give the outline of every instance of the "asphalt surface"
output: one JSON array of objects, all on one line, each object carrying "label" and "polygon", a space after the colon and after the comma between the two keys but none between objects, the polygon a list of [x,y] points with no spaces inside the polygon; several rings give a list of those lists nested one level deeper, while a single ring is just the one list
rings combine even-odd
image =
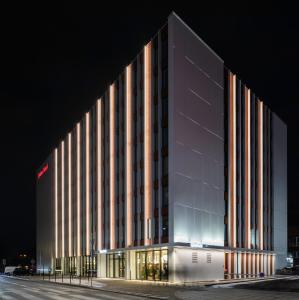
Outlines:
[{"label": "asphalt surface", "polygon": [[39,282],[22,279],[11,277],[11,278],[0,276],[0,299],[3,300],[61,300],[69,299],[80,300],[92,300],[99,299],[112,300],[116,299],[121,300],[131,300],[148,299],[145,297],[139,297],[116,293],[77,287],[71,286],[70,287],[59,284],[44,282]]},{"label": "asphalt surface", "polygon": [[[154,298],[154,294],[161,299],[205,300],[274,300],[278,299],[289,300],[299,300],[299,276],[289,276],[281,279],[269,280],[257,280],[257,282],[243,282],[223,284],[219,284],[211,286],[170,287],[156,286],[125,281],[121,284],[117,281],[112,284],[112,282],[102,281],[98,280],[98,290],[83,287],[69,286],[57,283],[38,280],[39,279],[31,279],[10,277],[0,276],[0,300],[21,300],[25,299],[36,300],[50,299],[54,300],[75,299],[73,300],[115,299],[122,300],[131,299],[133,300]],[[119,292],[109,292],[108,289]],[[99,290],[100,287],[107,290]],[[134,292],[139,294],[134,296]]]}]

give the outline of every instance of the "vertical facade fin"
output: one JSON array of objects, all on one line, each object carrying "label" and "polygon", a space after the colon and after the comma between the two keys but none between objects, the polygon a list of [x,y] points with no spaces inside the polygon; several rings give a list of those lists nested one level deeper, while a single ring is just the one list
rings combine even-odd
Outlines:
[{"label": "vertical facade fin", "polygon": [[80,123],[78,123],[77,126],[77,256],[80,257],[81,255],[81,170],[80,165],[81,167],[80,158],[81,158],[80,154],[81,150],[81,140]]},{"label": "vertical facade fin", "polygon": [[245,219],[245,247],[249,249],[251,246],[251,110],[250,112],[251,104],[251,94],[249,89],[245,88],[245,214],[246,212]]},{"label": "vertical facade fin", "polygon": [[91,245],[90,232],[91,228],[90,227],[90,213],[91,215],[90,206],[90,114],[86,112],[86,132],[85,136],[86,140],[86,168],[85,173],[86,171],[85,179],[86,177],[86,185],[85,189],[86,193],[85,200],[86,198],[86,255],[90,255],[90,243]]},{"label": "vertical facade fin", "polygon": [[55,210],[55,258],[58,258],[58,160],[58,152],[57,147],[54,152],[54,192]]},{"label": "vertical facade fin", "polygon": [[114,249],[115,247],[115,192],[115,88],[113,83],[110,87],[109,92],[110,114],[109,113],[110,120],[109,125],[110,123],[110,179],[110,249]]},{"label": "vertical facade fin", "polygon": [[72,179],[72,167],[71,169],[72,161],[72,149],[71,145],[72,141],[72,136],[70,132],[68,135],[68,247],[69,257],[71,257],[73,253],[72,248]]},{"label": "vertical facade fin", "polygon": [[130,64],[126,69],[126,246],[128,247],[132,245],[132,198],[133,194],[132,189],[132,171],[133,173],[132,164],[132,147],[133,143],[132,138],[132,124],[133,120],[132,115],[132,77],[131,79],[132,73],[132,68]]},{"label": "vertical facade fin", "polygon": [[64,170],[65,172],[64,163],[65,163],[64,158],[64,141],[62,141],[61,150],[61,234],[62,232],[61,241],[61,257],[64,257],[65,255],[65,175]]},{"label": "vertical facade fin", "polygon": [[102,124],[102,101],[100,98],[97,102],[97,249],[100,250],[102,249]]},{"label": "vertical facade fin", "polygon": [[258,173],[259,171],[258,178],[258,222],[259,242],[259,249],[263,251],[263,102],[259,101],[258,102]]},{"label": "vertical facade fin", "polygon": [[152,132],[152,115],[151,108],[152,104],[151,97],[151,42],[144,47],[144,202],[145,200],[144,207],[144,245],[151,245],[151,226],[152,194],[152,172],[151,168],[152,160],[152,140],[151,136]]},{"label": "vertical facade fin", "polygon": [[230,81],[229,109],[229,247],[236,247],[236,76],[230,73],[229,77]]}]

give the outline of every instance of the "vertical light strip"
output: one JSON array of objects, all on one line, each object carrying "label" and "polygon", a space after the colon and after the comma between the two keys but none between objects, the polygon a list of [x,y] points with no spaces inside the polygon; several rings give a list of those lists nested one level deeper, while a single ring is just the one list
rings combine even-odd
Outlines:
[{"label": "vertical light strip", "polygon": [[69,201],[68,210],[68,234],[69,240],[68,238],[69,257],[72,257],[73,252],[72,251],[72,179],[72,171],[71,167],[72,161],[71,150],[72,136],[70,132],[68,135],[68,203]]},{"label": "vertical light strip", "polygon": [[81,149],[80,144],[81,144],[80,129],[80,123],[78,123],[77,126],[77,256],[80,257],[81,255],[81,207],[81,189],[80,187],[81,183],[80,156]]},{"label": "vertical light strip", "polygon": [[230,130],[229,134],[230,142],[230,150],[229,177],[230,187],[229,192],[230,190],[229,201],[229,245],[232,247],[236,247],[236,76],[230,73],[229,78],[230,76]]},{"label": "vertical light strip", "polygon": [[133,146],[132,137],[132,102],[131,87],[132,89],[131,76],[132,76],[131,65],[126,67],[126,246],[128,247],[132,245],[132,171],[132,144]]},{"label": "vertical light strip", "polygon": [[144,245],[151,245],[151,212],[152,190],[152,173],[151,169],[152,161],[152,141],[151,137],[152,131],[152,125],[151,102],[151,42],[144,47],[144,202],[145,200],[144,207]]},{"label": "vertical light strip", "polygon": [[58,165],[57,167],[58,163],[57,164],[58,156],[57,149],[56,147],[54,154],[54,186],[55,188],[54,192],[55,202],[55,257],[58,258]]},{"label": "vertical light strip", "polygon": [[245,184],[246,188],[245,193],[245,209],[246,213],[245,220],[245,230],[246,234],[245,247],[249,249],[251,246],[251,120],[251,113],[250,109],[251,105],[251,100],[250,89],[245,88],[245,144],[245,161],[246,165],[245,178]]},{"label": "vertical light strip", "polygon": [[90,116],[89,112],[87,113],[86,114],[86,142],[86,171],[86,189],[85,187],[86,195],[86,255],[90,255],[90,242],[91,244],[90,235],[90,229],[91,231],[90,224]]},{"label": "vertical light strip", "polygon": [[97,249],[100,250],[102,249],[102,125],[101,127],[102,121],[102,101],[100,98],[97,102]]},{"label": "vertical light strip", "polygon": [[110,146],[110,248],[113,249],[115,248],[115,97],[114,84],[110,85],[109,95],[110,111]]},{"label": "vertical light strip", "polygon": [[258,197],[259,204],[258,211],[259,223],[258,221],[259,229],[259,242],[260,250],[263,250],[263,102],[259,101],[258,102],[258,156],[259,154],[258,165],[259,174],[258,183]]},{"label": "vertical light strip", "polygon": [[65,257],[65,178],[64,169],[65,171],[64,164],[64,141],[62,141],[61,150],[61,225],[62,235],[61,239],[62,249],[61,247],[62,257]]}]

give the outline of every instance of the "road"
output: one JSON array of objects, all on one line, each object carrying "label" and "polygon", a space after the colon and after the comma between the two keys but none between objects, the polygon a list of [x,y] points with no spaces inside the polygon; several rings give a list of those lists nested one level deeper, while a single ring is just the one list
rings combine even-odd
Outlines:
[{"label": "road", "polygon": [[64,300],[68,299],[81,300],[99,300],[103,299],[108,300],[132,300],[147,299],[144,297],[139,297],[121,294],[110,292],[99,291],[86,288],[74,287],[70,287],[58,284],[45,282],[37,282],[23,279],[11,278],[0,276],[0,300]]},{"label": "road", "polygon": [[[188,287],[170,286],[166,287],[162,286],[153,286],[134,282],[122,281],[122,285],[117,281],[106,282],[102,285],[105,290],[95,290],[87,288],[50,283],[46,281],[41,281],[36,279],[26,280],[26,278],[21,279],[13,277],[8,277],[0,276],[0,300],[63,300],[67,299],[82,300],[106,299],[111,300],[129,300],[148,299],[145,295],[158,296],[162,299],[175,300],[173,299],[188,300],[272,300],[284,299],[285,300],[299,300],[299,276],[286,277],[283,279],[269,281],[267,280],[258,280],[255,282],[221,284],[210,286],[192,286]],[[139,293],[139,296],[128,295],[123,292]],[[118,290],[122,292],[114,293],[106,290]]]}]

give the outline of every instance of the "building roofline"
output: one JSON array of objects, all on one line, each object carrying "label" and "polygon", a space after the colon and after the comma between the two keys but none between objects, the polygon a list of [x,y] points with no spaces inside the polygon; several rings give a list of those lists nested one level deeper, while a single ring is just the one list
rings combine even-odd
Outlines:
[{"label": "building roofline", "polygon": [[224,63],[224,60],[208,45],[205,41],[201,39],[197,33],[189,26],[173,11],[172,11],[168,17],[168,21],[172,16],[174,17],[180,21],[197,39],[206,46],[208,50],[214,55],[223,63]]}]

